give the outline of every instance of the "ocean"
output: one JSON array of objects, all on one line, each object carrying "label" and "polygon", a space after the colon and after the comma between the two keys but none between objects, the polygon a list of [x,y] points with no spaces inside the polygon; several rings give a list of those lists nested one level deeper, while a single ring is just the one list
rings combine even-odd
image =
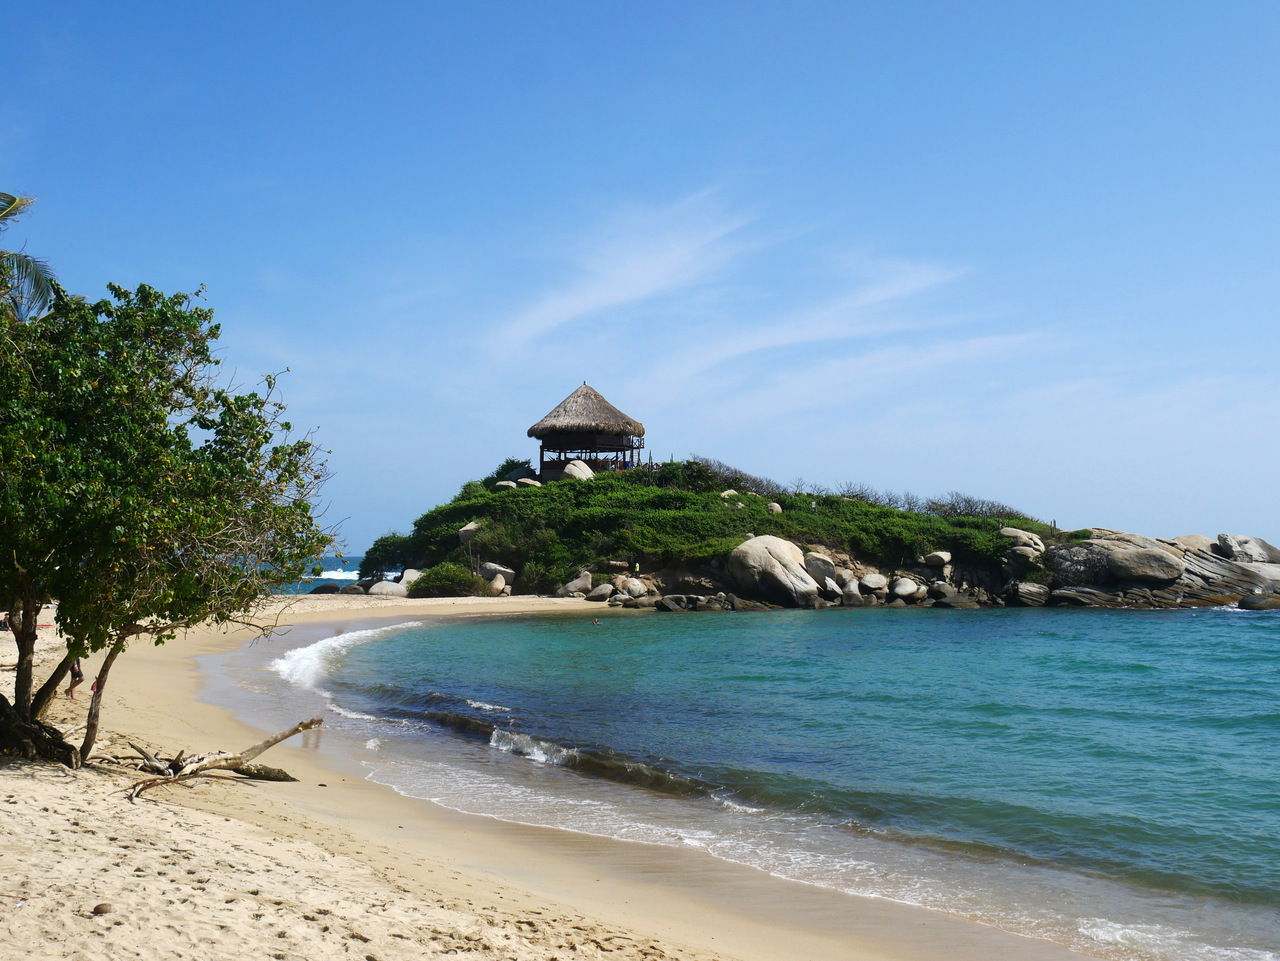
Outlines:
[{"label": "ocean", "polygon": [[591,609],[580,616],[503,616],[306,628],[205,665],[212,698],[268,728],[284,727],[318,709],[326,712],[326,738],[352,756],[368,778],[457,810],[631,840],[693,848],[804,883],[931,908],[1100,957],[1138,961],[1277,961],[1280,957],[1280,615],[1236,611],[912,610],[610,615],[594,626]]},{"label": "ocean", "polygon": [[364,554],[340,556],[331,555],[320,558],[321,574],[315,577],[307,577],[282,587],[279,592],[285,594],[303,594],[308,593],[317,586],[329,584],[340,588],[354,583],[358,578],[358,570]]}]

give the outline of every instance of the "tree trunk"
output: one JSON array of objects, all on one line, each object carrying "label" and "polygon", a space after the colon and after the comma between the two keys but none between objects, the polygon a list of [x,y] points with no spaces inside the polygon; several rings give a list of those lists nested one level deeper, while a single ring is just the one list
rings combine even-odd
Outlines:
[{"label": "tree trunk", "polygon": [[30,760],[43,759],[56,760],[74,769],[80,767],[80,756],[75,747],[66,743],[60,731],[40,721],[30,721],[20,717],[4,696],[0,694],[0,754],[19,756]]},{"label": "tree trunk", "polygon": [[113,645],[108,652],[98,672],[94,685],[93,694],[87,718],[85,735],[80,751],[80,759],[88,759],[97,737],[101,703],[108,676],[114,661],[124,649],[126,641],[121,637]]},{"label": "tree trunk", "polygon": [[38,620],[41,609],[40,600],[29,585],[23,584],[16,606],[19,617],[15,623],[11,620],[18,656],[16,671],[13,708],[19,718],[29,722],[32,718],[31,707],[32,697],[34,654],[37,637]]},{"label": "tree trunk", "polygon": [[76,659],[75,655],[69,653],[36,692],[32,698],[31,715],[33,719],[42,719],[49,707]]}]

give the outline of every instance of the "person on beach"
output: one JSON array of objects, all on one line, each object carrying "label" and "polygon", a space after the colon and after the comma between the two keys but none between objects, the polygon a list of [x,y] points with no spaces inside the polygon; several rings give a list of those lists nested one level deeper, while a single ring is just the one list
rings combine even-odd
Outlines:
[{"label": "person on beach", "polygon": [[76,659],[71,668],[71,682],[66,691],[66,696],[70,699],[75,699],[74,694],[74,689],[84,681],[84,675],[79,658]]}]

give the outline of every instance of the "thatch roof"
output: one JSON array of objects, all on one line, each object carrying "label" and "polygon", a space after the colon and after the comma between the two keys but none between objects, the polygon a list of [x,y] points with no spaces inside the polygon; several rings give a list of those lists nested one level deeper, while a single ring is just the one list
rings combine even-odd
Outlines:
[{"label": "thatch roof", "polygon": [[644,427],[641,423],[621,412],[585,382],[543,418],[528,430],[528,436],[540,439],[551,434],[573,432],[638,436],[644,436]]}]

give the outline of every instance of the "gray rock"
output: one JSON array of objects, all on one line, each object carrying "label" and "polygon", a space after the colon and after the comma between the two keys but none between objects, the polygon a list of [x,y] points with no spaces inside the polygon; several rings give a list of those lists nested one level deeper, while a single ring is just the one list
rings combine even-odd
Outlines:
[{"label": "gray rock", "polygon": [[872,592],[883,590],[888,586],[888,580],[885,575],[877,572],[873,572],[862,577],[859,582],[862,588]]},{"label": "gray rock", "polygon": [[422,574],[421,570],[410,568],[406,568],[394,579],[398,582],[406,585],[410,585]]},{"label": "gray rock", "polygon": [[827,578],[835,580],[836,576],[836,568],[831,559],[822,554],[815,552],[808,552],[803,555],[803,564],[805,569],[814,580],[820,584]]},{"label": "gray rock", "polygon": [[566,597],[575,594],[582,594],[583,596],[592,589],[592,578],[589,571],[582,571],[574,578],[558,589],[556,593],[556,597]]},{"label": "gray rock", "polygon": [[1219,553],[1231,560],[1243,563],[1280,563],[1280,550],[1261,538],[1242,535],[1231,535],[1219,533],[1217,540]]},{"label": "gray rock", "polygon": [[517,483],[510,480],[500,480],[495,483],[494,488],[496,490],[513,490],[517,488]]},{"label": "gray rock", "polygon": [[859,607],[864,606],[864,599],[858,590],[858,584],[855,582],[845,585],[841,597],[841,605],[848,607]]},{"label": "gray rock", "polygon": [[963,610],[976,610],[981,609],[981,605],[970,596],[961,594],[956,594],[947,597],[939,598],[933,600],[932,605],[939,608]]},{"label": "gray rock", "polygon": [[767,511],[772,514],[780,514],[784,511],[781,505],[776,502],[770,502],[766,507]]},{"label": "gray rock", "polygon": [[952,555],[950,551],[935,551],[926,555],[923,560],[925,565],[933,567],[941,567],[951,563]]},{"label": "gray rock", "polygon": [[[312,588],[308,593],[312,595],[329,594],[335,594],[339,593],[339,587],[334,584],[321,584]],[[361,589],[360,593],[364,593]]]},{"label": "gray rock", "polygon": [[1142,583],[1169,583],[1177,580],[1186,571],[1183,562],[1161,549],[1132,549],[1113,551],[1108,556],[1107,561],[1110,572],[1121,580],[1134,581]]},{"label": "gray rock", "polygon": [[1050,589],[1045,585],[1021,581],[1012,581],[1005,590],[1004,597],[1006,603],[1014,606],[1037,607],[1044,606],[1050,596]]},{"label": "gray rock", "polygon": [[574,459],[566,465],[563,472],[563,479],[571,479],[590,480],[594,478],[595,474],[593,470],[583,461]]},{"label": "gray rock", "polygon": [[490,582],[490,589],[493,596],[501,596],[507,587],[507,583],[505,577],[501,574],[496,574]]},{"label": "gray rock", "polygon": [[1280,610],[1280,596],[1274,595],[1263,595],[1251,594],[1241,598],[1238,603],[1238,607],[1245,610],[1262,611]]},{"label": "gray rock", "polygon": [[540,481],[531,477],[524,477],[517,479],[516,484],[521,487],[541,487],[542,485]]},{"label": "gray rock", "polygon": [[346,585],[339,590],[337,593],[349,595],[366,595],[366,589],[358,584],[349,584],[351,585]]},{"label": "gray rock", "polygon": [[734,587],[744,593],[757,595],[785,606],[808,607],[818,594],[818,584],[804,567],[804,556],[800,548],[786,540],[769,534],[752,538],[735,548],[728,557],[726,572]]},{"label": "gray rock", "polygon": [[407,597],[409,587],[405,584],[388,581],[382,581],[371,586],[368,590],[368,595],[379,596]]},{"label": "gray rock", "polygon": [[631,597],[643,597],[647,592],[646,585],[638,579],[626,576],[619,575],[614,577],[612,583],[617,591]]},{"label": "gray rock", "polygon": [[502,576],[507,584],[514,583],[516,577],[516,573],[513,569],[493,562],[485,562],[479,565],[479,573],[481,577],[491,581],[497,577]]},{"label": "gray rock", "polygon": [[1019,545],[1010,549],[1008,553],[1014,561],[1027,566],[1039,566],[1043,551],[1038,551],[1034,547],[1023,545]]},{"label": "gray rock", "polygon": [[1092,528],[1094,537],[1084,543],[1098,544],[1106,549],[1113,550],[1145,549],[1152,550],[1163,550],[1175,557],[1180,557],[1186,548],[1169,541],[1163,541],[1143,535],[1110,529]]},{"label": "gray rock", "polygon": [[928,596],[937,600],[955,596],[958,593],[954,587],[944,581],[936,581],[928,587]]},{"label": "gray rock", "polygon": [[1184,535],[1173,538],[1174,542],[1189,550],[1200,550],[1211,551],[1216,542],[1212,539],[1204,535]]},{"label": "gray rock", "polygon": [[627,595],[616,593],[607,600],[608,607],[621,607],[629,600],[635,600]]},{"label": "gray rock", "polygon": [[912,597],[921,589],[921,585],[909,577],[898,577],[891,583],[889,588],[892,595],[899,598],[907,598]]},{"label": "gray rock", "polygon": [[1028,547],[1033,548],[1035,553],[1044,553],[1045,547],[1043,542],[1036,534],[1023,530],[1010,527],[1004,527],[998,532],[1003,536],[1012,539],[1015,547]]},{"label": "gray rock", "polygon": [[462,544],[466,544],[476,536],[480,530],[480,525],[478,521],[473,521],[458,530],[459,539]]},{"label": "gray rock", "polygon": [[586,600],[594,602],[603,602],[608,600],[615,592],[614,587],[610,584],[606,583],[598,586],[589,591],[586,595]]},{"label": "gray rock", "polygon": [[1095,584],[1107,579],[1110,575],[1108,560],[1111,550],[1093,541],[1054,547],[1047,550],[1043,557],[1044,566],[1054,573],[1054,585],[1060,587],[1066,587]]}]

